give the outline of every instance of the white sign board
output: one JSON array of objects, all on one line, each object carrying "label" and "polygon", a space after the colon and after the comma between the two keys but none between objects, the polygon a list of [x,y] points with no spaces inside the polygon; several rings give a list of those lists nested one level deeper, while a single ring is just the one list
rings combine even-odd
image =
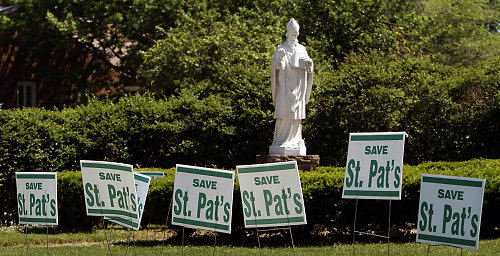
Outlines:
[{"label": "white sign board", "polygon": [[470,178],[423,174],[421,175],[421,184],[417,228],[417,242],[445,245],[470,249],[478,249],[485,180],[483,179]]},{"label": "white sign board", "polygon": [[176,169],[173,194],[174,198],[172,207],[172,224],[197,229],[203,229],[226,233],[231,233],[232,210],[234,183],[234,172],[207,168],[183,165],[177,164]]},{"label": "white sign board", "polygon": [[138,173],[149,176],[150,177],[153,179],[155,178],[159,178],[164,177],[164,172],[156,171],[142,171],[138,172],[135,173]]},{"label": "white sign board", "polygon": [[46,225],[58,225],[58,214],[57,191],[57,172],[16,172],[17,199],[18,203],[19,224]]},{"label": "white sign board", "polygon": [[118,217],[131,220],[137,222],[139,221],[139,210],[134,179],[133,167],[130,165],[118,163],[99,161],[81,160],[82,179],[84,192],[84,198],[87,215],[93,216],[114,217]]},{"label": "white sign board", "polygon": [[244,217],[244,222],[245,228],[252,228],[276,226],[286,226],[307,224],[305,208],[299,174],[296,161],[286,162],[263,164],[237,166]]},{"label": "white sign board", "polygon": [[342,198],[355,199],[376,199],[401,200],[401,195],[403,168],[403,159],[404,147],[406,132],[388,132],[380,133],[376,133],[350,133],[345,177]]},{"label": "white sign board", "polygon": [[139,230],[140,225],[147,197],[149,187],[151,179],[151,177],[135,172],[134,175],[136,189],[136,193],[138,198],[139,210],[139,220],[135,221],[127,218],[119,217],[104,217],[112,222],[123,226],[129,228],[136,230]]}]

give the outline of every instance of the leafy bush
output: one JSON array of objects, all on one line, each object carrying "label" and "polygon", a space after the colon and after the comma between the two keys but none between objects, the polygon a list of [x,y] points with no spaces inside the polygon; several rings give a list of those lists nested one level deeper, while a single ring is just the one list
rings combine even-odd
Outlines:
[{"label": "leafy bush", "polygon": [[175,168],[165,169],[148,168],[146,169],[140,169],[140,171],[162,171],[165,173],[165,177],[152,179],[149,187],[147,200],[142,219],[143,227],[149,223],[165,224],[166,217],[169,212],[169,206],[171,206],[171,202],[173,193],[174,180],[175,176]]},{"label": "leafy bush", "polygon": [[[483,235],[493,233],[500,225],[500,220],[496,216],[500,209],[500,160],[472,160],[464,162],[429,162],[414,166],[405,165],[403,175],[402,201],[392,201],[392,210],[391,221],[394,227],[407,232],[416,227],[420,187],[420,177],[422,173],[467,177],[482,178],[486,179],[481,231]],[[306,230],[310,229],[315,225],[321,225],[342,232],[349,231],[352,226],[354,210],[354,200],[346,200],[341,198],[345,170],[341,167],[318,167],[317,172],[300,172],[308,224]],[[86,216],[83,195],[83,188],[80,172],[64,172],[58,174],[59,228],[66,230],[81,229],[89,229],[98,223],[98,218]],[[151,223],[164,225],[168,213],[174,184],[175,168],[167,169],[158,169],[146,168],[139,171],[161,171],[165,172],[165,177],[153,179],[149,188],[147,201],[141,225],[146,226]],[[377,225],[386,225],[387,213],[387,202],[378,200],[362,200],[359,202],[358,221],[359,229],[377,229]],[[241,198],[237,179],[236,178],[233,199],[233,234],[239,235],[244,231]]]},{"label": "leafy bush", "polygon": [[410,134],[405,146],[405,163],[416,164],[426,161],[461,161],[479,157],[498,158],[500,150],[499,136],[500,108],[499,82],[500,78],[500,58],[495,58],[467,68],[454,68],[415,58],[404,60],[377,53],[369,54],[351,55],[345,64],[334,72],[322,72],[316,76],[316,85],[309,108],[309,118],[304,122],[305,138],[309,152],[318,152],[321,156],[322,165],[341,165],[344,161],[348,146],[348,132],[404,131]]},{"label": "leafy bush", "polygon": [[88,230],[98,223],[98,218],[87,216],[84,201],[84,195],[81,172],[58,172],[58,203],[59,223],[58,228],[65,230]]}]

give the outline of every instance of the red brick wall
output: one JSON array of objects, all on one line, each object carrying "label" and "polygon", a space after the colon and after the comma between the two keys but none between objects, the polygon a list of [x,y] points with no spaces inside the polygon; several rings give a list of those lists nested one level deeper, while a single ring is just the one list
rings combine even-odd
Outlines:
[{"label": "red brick wall", "polygon": [[[51,38],[47,38],[42,43],[53,47],[33,47],[25,51],[18,46],[3,44],[0,43],[0,103],[2,103],[2,108],[13,108],[17,107],[17,84],[19,81],[26,82],[35,82],[37,87],[36,92],[37,98],[36,105],[39,107],[47,107],[67,105],[74,101],[75,94],[71,91],[72,85],[81,86],[88,88],[93,84],[98,84],[97,87],[90,88],[92,92],[99,94],[110,94],[123,93],[123,86],[115,86],[111,89],[109,86],[99,87],[103,85],[119,82],[119,73],[112,69],[108,68],[96,61],[88,51],[74,45],[70,47],[61,46],[59,42],[51,42]],[[42,39],[32,41],[41,43]],[[98,70],[97,74],[92,71]]]}]

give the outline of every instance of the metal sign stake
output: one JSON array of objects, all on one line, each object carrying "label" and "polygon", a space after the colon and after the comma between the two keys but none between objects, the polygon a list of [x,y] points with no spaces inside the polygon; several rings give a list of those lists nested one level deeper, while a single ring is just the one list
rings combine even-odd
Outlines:
[{"label": "metal sign stake", "polygon": [[217,238],[217,234],[218,233],[214,232],[214,239],[213,252],[213,256],[215,256],[216,244]]},{"label": "metal sign stake", "polygon": [[391,221],[391,208],[392,200],[389,200],[389,209],[388,216],[389,214],[388,221],[388,225],[387,240],[388,256],[390,256],[390,237]]},{"label": "metal sign stake", "polygon": [[[295,255],[295,249],[293,237],[291,227],[290,225],[286,228],[287,227],[283,228],[277,227],[273,228],[263,229],[260,230],[261,232],[272,231],[283,230],[287,230],[290,232],[290,236],[292,244],[293,255]],[[256,229],[257,233],[257,237],[259,249],[259,254],[262,255],[262,248],[260,243],[259,230],[257,227]]]},{"label": "metal sign stake", "polygon": [[356,199],[355,207],[355,211],[353,227],[353,255],[355,255],[355,241],[356,221],[357,215],[358,203],[358,199]]},{"label": "metal sign stake", "polygon": [[28,225],[25,225],[26,240],[27,250],[27,255],[29,255],[29,247],[28,232]]},{"label": "metal sign stake", "polygon": [[125,255],[128,255],[129,248],[130,246],[130,237],[131,239],[130,233],[130,229],[128,229],[128,230],[127,245]]},{"label": "metal sign stake", "polygon": [[132,236],[134,251],[134,256],[138,255],[136,253],[136,249],[135,236],[135,232],[136,231],[132,230]]},{"label": "metal sign stake", "polygon": [[[49,238],[48,236],[49,232],[49,228],[47,224],[47,215],[45,215],[45,222],[47,231],[46,242],[47,256],[49,256]],[[49,205],[48,199],[47,202],[45,203],[47,203],[46,207],[49,208],[49,207],[48,203]],[[44,193],[47,194],[47,199],[48,197],[48,195],[46,190],[45,189]]]},{"label": "metal sign stake", "polygon": [[353,227],[353,255],[355,255],[355,237],[356,233],[364,235],[368,235],[385,239],[387,239],[387,242],[388,256],[390,256],[390,238],[391,218],[391,212],[392,200],[389,200],[388,219],[388,227],[387,236],[384,236],[376,234],[365,232],[357,231],[356,228],[357,213],[358,203],[358,199],[356,199],[355,210],[354,220]]},{"label": "metal sign stake", "polygon": [[168,209],[168,210],[164,227],[163,232],[163,237],[161,249],[161,256],[163,256],[163,252],[165,240],[166,228],[168,224],[168,219],[171,211],[173,200],[173,193],[172,196]]},{"label": "metal sign stake", "polygon": [[47,256],[49,255],[49,228],[47,224],[46,226],[47,230],[46,243],[47,252]]},{"label": "metal sign stake", "polygon": [[[111,245],[112,236],[113,226],[110,226],[109,231],[109,239]],[[107,222],[110,224],[111,224],[109,221]]]},{"label": "metal sign stake", "polygon": [[[107,227],[104,217],[103,219],[103,223],[105,235],[107,243],[108,248],[107,255],[113,255],[111,254],[110,245],[110,240],[111,238],[108,239],[107,231]],[[110,235],[111,237],[111,234]]]},{"label": "metal sign stake", "polygon": [[258,228],[256,228],[257,234],[256,232],[257,236],[259,249],[259,254],[260,256],[262,255],[262,251],[260,241],[259,232]]},{"label": "metal sign stake", "polygon": [[182,232],[182,240],[181,244],[182,242],[181,247],[181,255],[183,256],[184,242],[184,227],[183,225]]},{"label": "metal sign stake", "polygon": [[295,250],[293,237],[291,227],[290,225],[288,226],[291,240],[292,244],[293,254],[295,256]]}]

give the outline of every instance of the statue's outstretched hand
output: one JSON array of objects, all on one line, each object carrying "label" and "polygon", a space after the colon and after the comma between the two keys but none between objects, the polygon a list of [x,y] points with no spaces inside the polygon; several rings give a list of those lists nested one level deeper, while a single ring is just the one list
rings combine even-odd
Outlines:
[{"label": "statue's outstretched hand", "polygon": [[285,53],[286,53],[284,49],[279,49],[278,52],[278,57],[277,59],[279,64],[278,64],[277,68],[278,70],[282,70],[285,69],[286,65],[285,60]]},{"label": "statue's outstretched hand", "polygon": [[278,52],[278,56],[280,60],[284,58],[282,57],[284,57],[286,52],[285,53],[285,49],[279,49]]}]

